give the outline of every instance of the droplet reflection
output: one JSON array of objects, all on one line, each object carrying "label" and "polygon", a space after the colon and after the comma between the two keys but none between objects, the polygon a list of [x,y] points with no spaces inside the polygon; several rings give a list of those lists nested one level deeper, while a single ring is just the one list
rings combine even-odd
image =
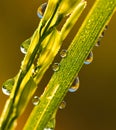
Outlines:
[{"label": "droplet reflection", "polygon": [[88,56],[84,62],[84,64],[90,64],[93,60],[93,55],[92,51],[91,51]]},{"label": "droplet reflection", "polygon": [[60,56],[63,58],[67,56],[67,50],[63,49],[62,51],[61,49]]},{"label": "droplet reflection", "polygon": [[102,39],[104,37],[105,33],[105,31],[103,31],[100,36]]},{"label": "droplet reflection", "polygon": [[32,100],[33,105],[35,105],[35,106],[39,104],[40,100],[41,99],[37,96],[34,96]]},{"label": "droplet reflection", "polygon": [[79,77],[76,77],[71,86],[69,89],[69,92],[76,92],[78,89],[80,84]]},{"label": "droplet reflection", "polygon": [[55,72],[59,70],[60,64],[58,63],[54,63],[52,66],[53,71],[55,71]]},{"label": "droplet reflection", "polygon": [[64,101],[62,101],[59,107],[59,109],[64,109],[66,106],[66,102]]},{"label": "droplet reflection", "polygon": [[20,49],[23,54],[26,54],[30,44],[31,40],[30,38],[26,40],[20,45]]},{"label": "droplet reflection", "polygon": [[104,30],[108,30],[108,25],[106,25]]},{"label": "droplet reflection", "polygon": [[10,79],[9,79],[3,83],[2,90],[2,91],[4,94],[9,96],[12,90],[14,83],[15,79],[14,81],[14,78]]},{"label": "droplet reflection", "polygon": [[37,10],[37,14],[40,19],[42,19],[46,8],[47,7],[47,3],[43,3],[42,6],[41,4]]},{"label": "droplet reflection", "polygon": [[95,45],[97,47],[99,47],[101,44],[101,39],[100,37]]}]

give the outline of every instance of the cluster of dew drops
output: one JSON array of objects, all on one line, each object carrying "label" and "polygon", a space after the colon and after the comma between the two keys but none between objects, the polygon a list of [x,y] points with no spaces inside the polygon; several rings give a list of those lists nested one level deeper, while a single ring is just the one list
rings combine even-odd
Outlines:
[{"label": "cluster of dew drops", "polygon": [[[2,90],[2,91],[4,94],[9,96],[10,94],[15,81],[15,77],[11,79],[9,79],[3,83]],[[47,7],[47,3],[43,3],[45,4],[40,5],[38,9],[37,10],[37,15],[41,20],[43,16],[46,8]],[[28,39],[20,45],[20,49],[23,54],[26,54],[30,43],[30,39]],[[36,96],[35,95],[33,102],[34,105],[37,105],[38,104],[37,101],[38,100],[40,99]]]},{"label": "cluster of dew drops", "polygon": [[[11,79],[9,79],[5,82],[3,84],[2,88],[2,92],[6,95],[10,95],[12,89],[12,85],[13,86],[15,81],[15,77]],[[80,82],[79,81],[79,77],[77,76],[72,84],[71,88],[69,88],[69,92],[76,92],[78,90]],[[43,3],[42,6],[41,4],[37,10],[37,15],[41,20],[43,16],[46,8],[47,7],[47,3]],[[26,54],[27,50],[28,47],[30,42],[29,41],[28,39],[26,43],[25,41],[24,46],[23,43],[20,47],[21,52],[25,54]],[[84,62],[84,64],[90,64],[93,60],[93,52],[91,51]],[[106,31],[108,28],[108,26],[106,25],[104,30],[98,39],[98,40],[95,46],[98,46],[96,47],[100,46],[100,42],[101,40],[104,36],[105,29]],[[55,72],[59,70],[60,66],[60,64],[58,63],[54,63],[52,67],[53,71]],[[66,49],[62,49],[60,53],[61,58],[65,58],[67,55],[67,51]],[[39,98],[38,96],[34,96],[33,101],[32,99],[33,105],[37,105],[39,102]],[[64,108],[65,105],[62,105],[63,104],[67,104],[63,102],[65,101],[62,102],[60,108],[60,109]],[[61,106],[62,106],[63,106],[62,108]]]},{"label": "cluster of dew drops", "polygon": [[[78,75],[74,80],[71,86],[68,91],[74,93],[72,92],[76,92],[78,90],[80,83]],[[43,16],[46,8],[47,7],[47,3],[42,4],[39,8],[38,7],[37,14],[38,16],[41,20]],[[88,65],[89,64],[93,61],[93,52],[91,51],[84,62],[84,64]],[[107,25],[106,25],[104,30],[98,39],[98,40],[95,46],[98,47],[100,46],[101,39],[104,37],[104,33],[106,29],[107,31],[108,27]],[[60,64],[58,63],[54,63],[52,66],[53,71],[55,72],[59,70],[60,66]],[[67,50],[66,49],[62,49],[60,53],[61,58],[65,58],[67,55]],[[39,103],[39,97],[35,96],[33,99],[33,104],[36,105]],[[64,109],[66,105],[66,102],[64,101],[62,101],[59,107],[59,109]]]},{"label": "cluster of dew drops", "polygon": [[[3,82],[2,91],[4,94],[9,96],[11,92],[13,85],[14,85],[15,77],[11,79],[8,79],[4,84]],[[74,80],[70,88],[69,87],[69,92],[71,92],[72,93],[77,91],[79,87],[80,81],[79,82],[79,77],[77,76]],[[46,8],[47,7],[47,3],[43,3],[42,6],[41,4],[37,10],[37,15],[41,20],[43,16]],[[26,54],[28,47],[30,42],[28,41],[26,42],[22,44],[21,43],[20,49],[22,53]],[[84,64],[88,65],[89,64],[93,61],[93,52],[91,51],[84,62]],[[95,46],[99,47],[100,45],[101,40],[104,36],[104,32],[108,29],[108,26],[106,25],[104,30],[98,39],[98,40]],[[39,104],[40,100],[39,96],[34,96],[32,100],[33,105],[35,105],[35,106]],[[59,70],[60,66],[60,64],[58,63],[54,63],[52,67],[53,71],[55,72]],[[60,53],[61,58],[65,58],[66,57],[68,52],[67,51],[66,49],[62,49]],[[64,101],[62,101],[59,107],[59,109],[64,109],[66,106],[66,102]],[[54,129],[48,128],[44,128],[44,130],[52,130]]]},{"label": "cluster of dew drops", "polygon": [[[2,90],[5,95],[10,95],[13,84],[14,86],[15,77],[11,79],[8,79],[3,85]],[[41,20],[43,16],[46,8],[47,7],[47,3],[43,3],[42,6],[41,4],[37,10],[37,15]],[[73,92],[77,91],[77,90],[79,87],[79,77],[77,76],[74,81],[71,87],[70,89],[69,87],[69,92]],[[90,64],[93,60],[93,52],[91,51],[84,62],[84,64]],[[106,31],[108,28],[108,26],[106,25],[104,30],[98,39],[98,40],[95,46],[98,46],[96,47],[100,46],[100,42],[101,40],[104,36],[105,29]],[[60,64],[58,63],[54,63],[52,67],[53,71],[55,72],[59,70]],[[66,49],[62,49],[60,53],[61,58],[65,58],[67,55],[67,51]],[[26,54],[27,48],[29,48],[25,45],[23,46],[22,44],[20,48],[22,53]],[[36,105],[38,104],[39,99],[36,95],[33,100],[33,104]],[[25,42],[28,44],[29,44],[29,41]]]}]

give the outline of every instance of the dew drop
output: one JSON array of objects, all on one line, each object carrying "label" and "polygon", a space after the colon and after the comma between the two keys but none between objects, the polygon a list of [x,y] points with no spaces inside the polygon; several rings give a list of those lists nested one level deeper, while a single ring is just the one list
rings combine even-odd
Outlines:
[{"label": "dew drop", "polygon": [[9,96],[11,92],[15,81],[13,77],[12,79],[9,79],[3,83],[2,90],[2,91],[4,94]]},{"label": "dew drop", "polygon": [[65,49],[61,50],[60,55],[62,58],[66,57],[67,55],[67,51],[68,50]]},{"label": "dew drop", "polygon": [[91,51],[88,56],[84,62],[84,64],[90,64],[93,60],[93,55],[92,51]]},{"label": "dew drop", "polygon": [[100,45],[101,40],[104,36],[105,32],[108,28],[108,25],[106,25],[103,32],[101,34],[96,44],[94,45],[97,47],[101,46]]},{"label": "dew drop", "polygon": [[100,37],[95,45],[97,47],[99,47],[101,44],[100,45],[101,41],[101,39]]},{"label": "dew drop", "polygon": [[105,31],[103,31],[100,36],[102,39],[104,37]]},{"label": "dew drop", "polygon": [[108,25],[106,25],[104,29],[104,30],[108,30]]},{"label": "dew drop", "polygon": [[55,129],[49,128],[44,128],[44,130],[53,130]]},{"label": "dew drop", "polygon": [[41,99],[37,96],[34,96],[32,100],[33,105],[35,105],[35,106],[39,104],[40,100]]},{"label": "dew drop", "polygon": [[53,71],[55,71],[55,72],[59,70],[59,68],[60,64],[58,63],[54,63],[52,66]]},{"label": "dew drop", "polygon": [[64,101],[62,101],[59,107],[59,109],[64,109],[66,106],[66,102]]},{"label": "dew drop", "polygon": [[43,3],[42,6],[41,4],[37,10],[37,16],[41,19],[42,19],[46,8],[47,7],[47,3]]},{"label": "dew drop", "polygon": [[76,77],[71,86],[69,89],[69,92],[76,92],[78,89],[80,84],[79,77]]},{"label": "dew drop", "polygon": [[43,129],[46,130],[54,130],[56,122],[55,116],[56,118],[56,113],[55,111],[51,118],[48,122],[45,128]]},{"label": "dew drop", "polygon": [[26,54],[30,44],[31,40],[30,38],[26,40],[20,45],[20,49],[23,54]]}]

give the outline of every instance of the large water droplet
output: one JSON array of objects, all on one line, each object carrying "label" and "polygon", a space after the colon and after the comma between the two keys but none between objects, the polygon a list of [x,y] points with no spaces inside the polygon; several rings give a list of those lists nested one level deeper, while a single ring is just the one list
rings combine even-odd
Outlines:
[{"label": "large water droplet", "polygon": [[26,54],[30,44],[31,40],[31,38],[30,38],[26,40],[20,45],[20,49],[23,54]]},{"label": "large water droplet", "polygon": [[37,10],[37,16],[41,19],[42,19],[46,8],[47,7],[47,3],[43,3],[42,6],[41,4]]},{"label": "large water droplet", "polygon": [[4,94],[9,96],[11,92],[15,81],[13,77],[12,79],[9,79],[3,83],[2,90],[2,91]]},{"label": "large water droplet", "polygon": [[54,63],[52,66],[53,71],[55,71],[55,72],[59,70],[60,64],[58,63]]},{"label": "large water droplet", "polygon": [[93,55],[92,51],[91,51],[86,59],[86,61],[84,61],[84,64],[90,64],[93,60]]},{"label": "large water droplet", "polygon": [[76,89],[78,89],[80,84],[79,77],[76,77],[71,86],[69,89],[69,92],[74,92],[78,90]]},{"label": "large water droplet", "polygon": [[34,96],[32,100],[33,105],[35,105],[35,106],[39,104],[40,100],[41,99],[37,96]]},{"label": "large water droplet", "polygon": [[60,56],[63,58],[67,56],[67,50],[63,49],[62,51],[61,49]]},{"label": "large water droplet", "polygon": [[64,109],[66,106],[66,102],[64,101],[62,101],[59,107],[59,109]]}]

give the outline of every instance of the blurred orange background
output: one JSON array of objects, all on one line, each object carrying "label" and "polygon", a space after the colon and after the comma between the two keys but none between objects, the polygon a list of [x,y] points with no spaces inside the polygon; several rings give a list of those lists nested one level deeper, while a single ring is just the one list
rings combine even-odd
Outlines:
[{"label": "blurred orange background", "polygon": [[[100,47],[94,47],[93,51],[94,57],[93,62],[89,65],[84,65],[81,70],[79,74],[80,82],[80,87],[78,91],[74,93],[68,93],[65,98],[67,105],[65,109],[58,112],[57,117],[57,121],[55,130],[116,130],[116,80],[116,37],[116,15],[115,13],[112,19],[109,24],[108,30],[105,33],[105,37],[102,39]],[[36,14],[36,10],[40,4],[46,1],[39,0],[41,1],[34,0],[30,1],[26,0],[15,1],[17,0],[8,1],[6,0],[2,1],[0,1],[0,85],[2,88],[2,83],[6,80],[13,77],[18,73],[20,66],[22,60],[24,56],[20,51],[20,44],[29,37],[31,36],[38,25],[39,19]],[[63,44],[63,48],[67,47],[76,33],[82,22],[85,17],[93,4],[94,0],[88,0],[88,4],[85,10],[72,30],[70,34]],[[29,114],[33,107],[31,101],[27,109],[23,115],[19,118],[18,125],[16,130],[21,130]],[[39,96],[43,89],[46,84],[45,81],[48,81],[51,75],[51,70],[49,70],[44,77],[42,81],[39,86],[40,92],[36,92]],[[0,113],[1,115],[7,97],[2,92],[0,89]]]}]

